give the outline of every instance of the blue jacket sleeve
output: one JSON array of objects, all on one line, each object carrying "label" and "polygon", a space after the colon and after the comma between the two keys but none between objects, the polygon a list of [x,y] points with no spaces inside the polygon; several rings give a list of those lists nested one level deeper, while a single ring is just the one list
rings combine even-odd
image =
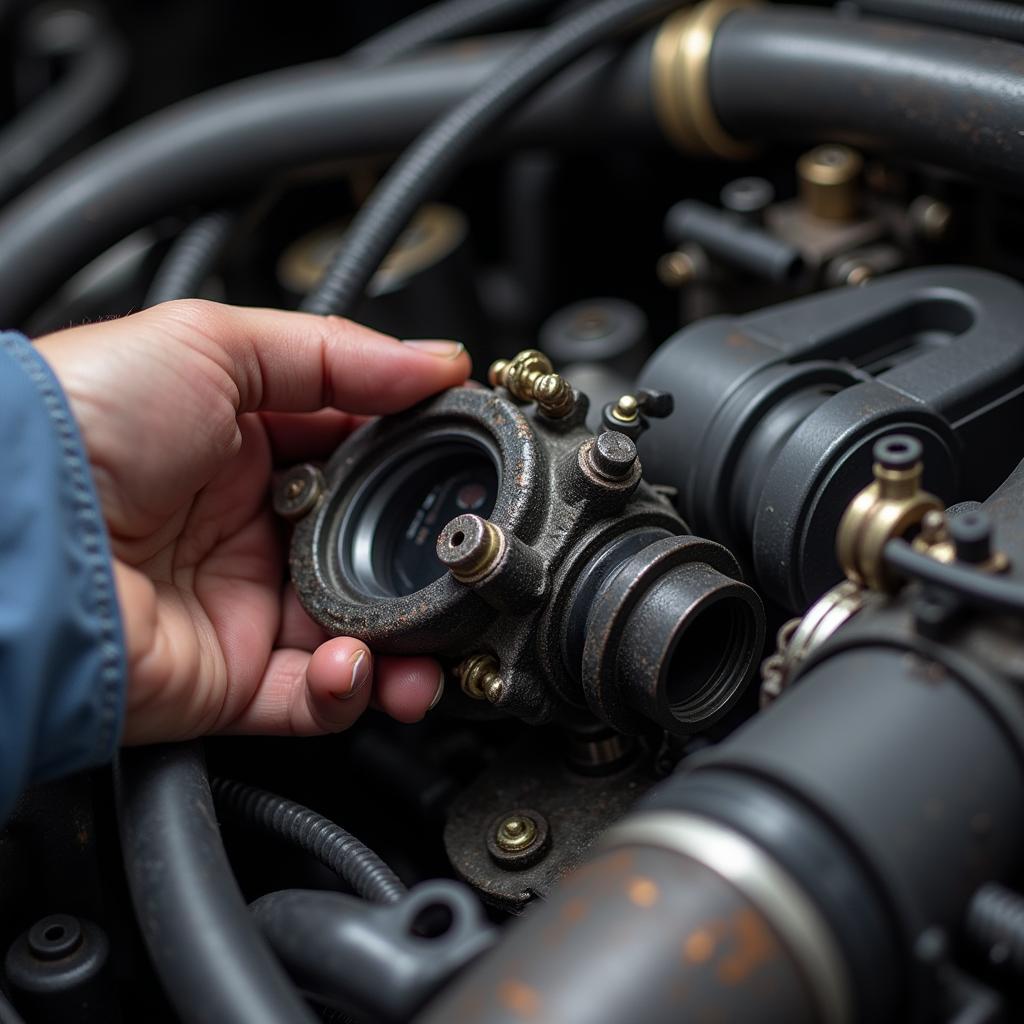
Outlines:
[{"label": "blue jacket sleeve", "polygon": [[0,824],[6,818],[23,786],[101,763],[112,757],[120,734],[126,674],[123,641],[107,535],[82,442],[63,393],[47,364],[21,334],[0,334],[0,788]]}]

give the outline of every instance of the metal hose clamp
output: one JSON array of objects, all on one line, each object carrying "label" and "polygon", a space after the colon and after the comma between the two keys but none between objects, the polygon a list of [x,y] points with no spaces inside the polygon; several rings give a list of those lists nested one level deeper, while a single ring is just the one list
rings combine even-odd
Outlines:
[{"label": "metal hose clamp", "polygon": [[817,1003],[822,1024],[850,1024],[852,1004],[848,974],[832,929],[800,885],[762,848],[732,829],[704,817],[684,812],[650,811],[613,826],[602,840],[601,847],[654,846],[678,853],[705,866],[735,887],[760,910],[799,964]]},{"label": "metal hose clamp", "polygon": [[716,31],[724,18],[736,10],[757,6],[757,0],[705,0],[695,6],[678,11],[664,22],[655,40],[652,56],[652,90],[656,114],[664,132],[673,143],[686,151],[717,156],[726,159],[742,159],[751,155],[753,147],[730,136],[721,125],[711,103],[709,80],[709,61]]}]

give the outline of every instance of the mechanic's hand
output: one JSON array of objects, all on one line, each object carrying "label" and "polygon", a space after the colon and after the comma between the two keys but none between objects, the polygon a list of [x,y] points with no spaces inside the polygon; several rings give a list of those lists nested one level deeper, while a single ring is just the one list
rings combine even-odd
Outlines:
[{"label": "mechanic's hand", "polygon": [[426,713],[444,681],[439,664],[430,658],[374,658],[362,642],[347,638],[329,639],[302,611],[290,587],[283,589],[286,558],[280,527],[269,508],[268,492],[274,459],[285,463],[326,457],[362,414],[397,411],[467,378],[471,363],[459,344],[438,341],[402,343],[345,320],[187,300],[165,304],[120,320],[78,327],[41,338],[37,347],[58,375],[80,425],[112,541],[127,647],[129,681],[125,743],[183,739],[211,732],[316,733],[345,729],[371,701],[401,721],[416,721]]}]

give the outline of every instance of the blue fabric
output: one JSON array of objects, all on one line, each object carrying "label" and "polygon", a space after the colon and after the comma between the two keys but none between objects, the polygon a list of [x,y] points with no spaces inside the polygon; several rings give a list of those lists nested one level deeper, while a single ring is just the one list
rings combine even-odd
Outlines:
[{"label": "blue fabric", "polygon": [[126,669],[121,625],[106,531],[80,436],[64,396],[50,368],[22,335],[0,332],[0,824],[8,815],[20,791],[29,784],[109,761],[118,743],[123,713]]}]

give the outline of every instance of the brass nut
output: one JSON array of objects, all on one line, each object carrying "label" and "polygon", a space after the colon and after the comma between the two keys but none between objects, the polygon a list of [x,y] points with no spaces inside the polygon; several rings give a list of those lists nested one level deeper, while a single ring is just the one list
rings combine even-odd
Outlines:
[{"label": "brass nut", "polygon": [[479,582],[489,575],[501,559],[507,545],[504,532],[492,522],[474,514],[467,513],[450,520],[437,539],[436,552],[439,560],[459,582],[469,585]]},{"label": "brass nut", "polygon": [[875,444],[874,481],[854,498],[844,513],[837,532],[837,557],[848,579],[859,585],[890,593],[899,587],[898,580],[887,570],[883,557],[884,546],[891,540],[902,537],[923,521],[929,512],[942,510],[943,506],[939,499],[922,489],[922,446],[916,438],[908,435],[891,435]]},{"label": "brass nut", "polygon": [[478,653],[465,658],[454,670],[464,694],[476,700],[490,699],[488,695],[489,689],[497,684],[500,688],[499,662],[492,654]]},{"label": "brass nut", "polygon": [[822,219],[834,221],[847,221],[856,217],[859,211],[860,199],[860,178],[863,167],[863,160],[859,153],[847,146],[829,144],[819,146],[800,157],[797,164],[801,198],[812,215]]},{"label": "brass nut", "polygon": [[537,822],[531,817],[524,814],[515,814],[503,819],[499,824],[495,833],[495,841],[501,850],[508,852],[515,852],[527,849],[535,842],[538,834]]},{"label": "brass nut", "polygon": [[726,159],[745,159],[753,153],[753,147],[730,136],[722,126],[711,102],[709,79],[709,61],[716,31],[724,19],[735,11],[758,6],[756,0],[705,0],[692,7],[682,9],[665,20],[656,37],[652,53],[652,93],[656,115],[664,133],[674,144],[689,152],[714,155]]}]

